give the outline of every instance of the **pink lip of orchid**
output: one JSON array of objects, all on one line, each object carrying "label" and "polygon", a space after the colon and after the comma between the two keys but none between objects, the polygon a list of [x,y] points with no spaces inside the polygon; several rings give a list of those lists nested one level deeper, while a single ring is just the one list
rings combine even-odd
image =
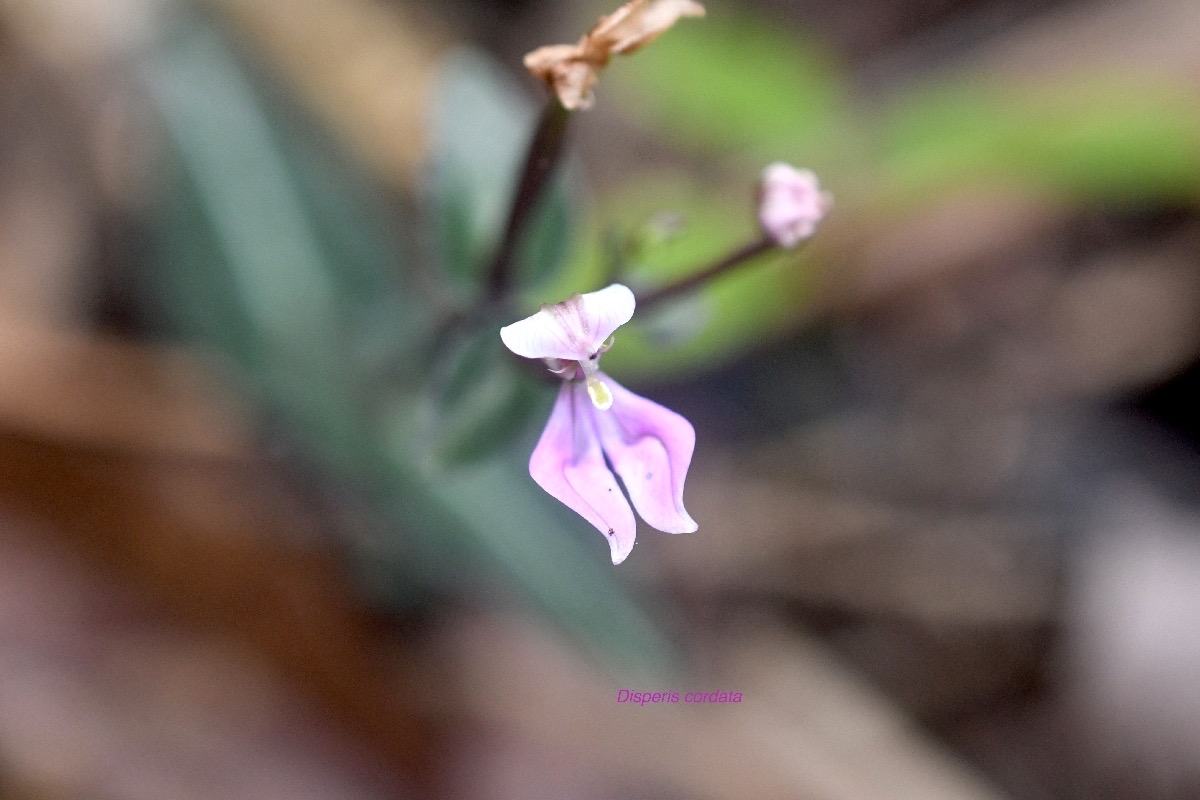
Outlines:
[{"label": "pink lip of orchid", "polygon": [[831,194],[820,190],[817,176],[809,170],[798,170],[783,162],[777,162],[769,165],[763,170],[759,193],[759,222],[764,232],[779,245],[786,248],[792,248],[813,235],[817,225],[828,212],[832,204]]},{"label": "pink lip of orchid", "polygon": [[[550,417],[528,463],[531,476],[543,489],[586,519],[608,538],[614,565],[626,559],[635,542],[636,524],[630,503],[650,526],[669,533],[694,532],[698,527],[682,503],[684,483],[695,445],[695,430],[685,418],[626,389],[598,370],[598,357],[612,345],[611,334],[632,317],[636,301],[629,288],[617,283],[599,291],[575,296],[561,303],[547,306],[532,316],[502,328],[501,337],[507,347],[520,356],[544,359],[564,380]],[[619,475],[629,496],[627,501],[615,478]]]}]

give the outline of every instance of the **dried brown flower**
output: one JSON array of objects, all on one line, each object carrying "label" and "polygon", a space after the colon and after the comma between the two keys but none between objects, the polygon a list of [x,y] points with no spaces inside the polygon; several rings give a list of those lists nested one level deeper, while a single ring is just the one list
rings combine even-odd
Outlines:
[{"label": "dried brown flower", "polygon": [[527,54],[524,59],[527,69],[550,87],[566,109],[589,108],[593,101],[592,90],[598,79],[600,70],[606,65],[611,55],[631,53],[652,41],[684,17],[700,17],[705,15],[704,7],[693,0],[632,0],[610,14],[599,19],[594,27],[574,45],[552,45],[539,48]]}]

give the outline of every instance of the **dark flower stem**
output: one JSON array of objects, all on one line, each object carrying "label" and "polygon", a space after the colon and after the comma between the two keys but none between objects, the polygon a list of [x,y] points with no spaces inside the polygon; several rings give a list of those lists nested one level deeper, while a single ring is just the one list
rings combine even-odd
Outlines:
[{"label": "dark flower stem", "polygon": [[510,211],[502,239],[493,257],[487,277],[486,296],[489,301],[494,301],[504,296],[509,287],[515,251],[528,224],[561,157],[570,114],[555,97],[551,97],[547,101],[532,138]]},{"label": "dark flower stem", "polygon": [[727,271],[743,265],[772,250],[777,246],[774,240],[767,236],[763,237],[735,250],[716,262],[676,282],[659,288],[637,298],[636,308],[639,314],[661,303],[697,288]]}]

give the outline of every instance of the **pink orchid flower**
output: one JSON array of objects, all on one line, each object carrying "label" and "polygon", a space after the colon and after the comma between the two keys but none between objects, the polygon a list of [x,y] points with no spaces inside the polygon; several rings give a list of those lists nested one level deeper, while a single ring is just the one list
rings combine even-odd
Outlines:
[{"label": "pink orchid flower", "polygon": [[[538,313],[503,328],[500,336],[507,347],[519,356],[544,359],[552,371],[564,378],[552,413],[529,461],[530,475],[543,489],[586,519],[608,538],[613,564],[619,564],[628,556],[635,542],[636,524],[630,503],[650,526],[669,533],[694,532],[698,526],[683,507],[682,494],[695,443],[695,430],[685,418],[624,388],[598,369],[599,357],[611,347],[613,331],[632,317],[636,301],[629,288],[615,283],[600,291],[576,295],[561,303],[543,306]],[[615,477],[619,475],[629,497],[623,495]]]},{"label": "pink orchid flower", "polygon": [[828,212],[832,204],[831,194],[820,190],[817,176],[809,170],[798,170],[783,162],[776,162],[767,166],[762,173],[759,195],[759,223],[764,232],[781,247],[791,248],[813,235],[817,225]]}]

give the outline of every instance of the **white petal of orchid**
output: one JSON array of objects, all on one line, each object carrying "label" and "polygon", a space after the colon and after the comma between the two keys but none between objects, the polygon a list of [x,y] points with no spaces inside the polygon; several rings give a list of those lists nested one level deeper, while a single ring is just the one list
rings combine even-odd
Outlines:
[{"label": "white petal of orchid", "polygon": [[579,514],[604,534],[608,540],[613,564],[619,564],[627,557],[635,543],[636,523],[632,510],[605,462],[594,424],[592,406],[582,382],[564,382],[550,417],[529,461],[530,474],[541,488]]},{"label": "white petal of orchid", "polygon": [[635,305],[633,293],[622,284],[613,284],[599,291],[574,296],[560,303],[545,306],[536,314],[501,328],[501,337],[506,346],[517,355],[532,358],[585,361],[598,352],[612,333],[632,317]]},{"label": "white petal of orchid", "polygon": [[533,315],[502,328],[500,334],[505,346],[514,353],[524,357],[538,359],[556,359],[564,361],[578,361],[586,357],[579,342],[569,338],[548,306]]},{"label": "white petal of orchid", "polygon": [[594,414],[602,448],[622,481],[638,514],[652,527],[668,533],[684,533],[696,531],[698,526],[683,506],[684,483],[695,446],[695,432],[691,424],[680,415],[626,389],[606,375],[601,374],[613,396],[612,408],[607,412]]},{"label": "white petal of orchid", "polygon": [[636,301],[633,292],[622,284],[615,283],[603,289],[582,295],[584,314],[588,321],[591,334],[589,345],[589,355],[599,352],[616,329],[630,320],[635,310]]}]

